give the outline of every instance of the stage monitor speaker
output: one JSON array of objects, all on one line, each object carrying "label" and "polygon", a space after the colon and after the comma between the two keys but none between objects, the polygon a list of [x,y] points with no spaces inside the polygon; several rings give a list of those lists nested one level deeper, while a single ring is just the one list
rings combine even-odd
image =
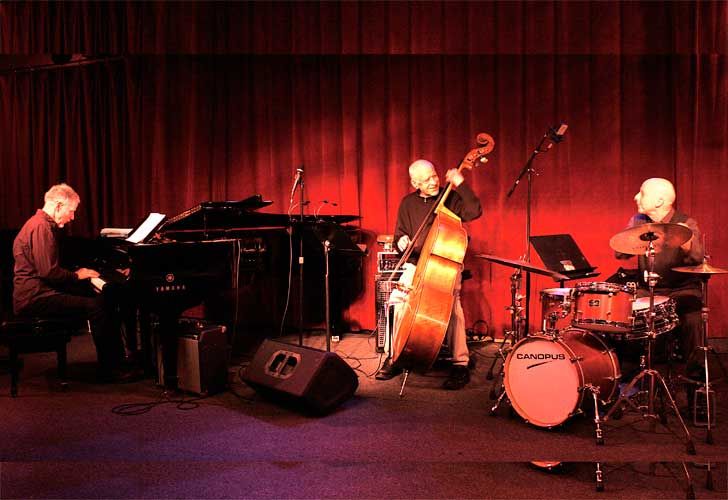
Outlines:
[{"label": "stage monitor speaker", "polygon": [[248,384],[262,395],[272,400],[310,413],[322,415],[328,413],[353,395],[358,387],[358,378],[353,369],[336,354],[308,347],[303,347],[266,339],[260,346],[242,378]]}]

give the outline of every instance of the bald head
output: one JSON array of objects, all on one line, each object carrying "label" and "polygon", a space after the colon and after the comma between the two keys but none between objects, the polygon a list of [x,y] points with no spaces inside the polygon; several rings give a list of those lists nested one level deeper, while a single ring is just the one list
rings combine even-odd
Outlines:
[{"label": "bald head", "polygon": [[430,161],[423,159],[418,159],[409,166],[409,174],[411,183],[414,188],[419,190],[422,195],[429,196],[434,196],[438,194],[439,190],[439,178],[435,170],[434,166]]},{"label": "bald head", "polygon": [[642,183],[640,190],[634,197],[639,212],[648,216],[655,222],[659,222],[669,213],[672,208],[676,198],[675,190],[673,184],[665,178],[649,178]]}]

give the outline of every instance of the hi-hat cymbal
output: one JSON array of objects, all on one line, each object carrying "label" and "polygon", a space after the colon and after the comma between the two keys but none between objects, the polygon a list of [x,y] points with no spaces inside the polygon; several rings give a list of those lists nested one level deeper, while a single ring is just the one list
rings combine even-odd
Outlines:
[{"label": "hi-hat cymbal", "polygon": [[618,233],[611,238],[609,243],[611,248],[620,253],[635,255],[643,254],[648,249],[650,241],[653,241],[653,245],[655,252],[659,253],[664,247],[678,247],[689,240],[692,236],[692,231],[687,227],[683,225],[674,223],[647,223],[626,229]]},{"label": "hi-hat cymbal", "polygon": [[556,280],[566,280],[570,279],[569,277],[553,271],[537,266],[525,261],[508,259],[492,255],[478,254],[474,256],[483,259],[507,266],[521,269],[538,274],[551,277]]},{"label": "hi-hat cymbal", "polygon": [[707,275],[714,274],[728,274],[728,270],[723,269],[715,267],[706,262],[700,264],[695,266],[684,266],[672,268],[673,271],[684,273]]}]

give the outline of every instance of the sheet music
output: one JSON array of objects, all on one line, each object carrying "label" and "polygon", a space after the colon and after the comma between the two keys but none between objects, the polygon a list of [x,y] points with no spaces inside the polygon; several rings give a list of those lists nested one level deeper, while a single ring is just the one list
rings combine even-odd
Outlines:
[{"label": "sheet music", "polygon": [[105,285],[106,285],[106,281],[99,277],[93,277],[89,279],[91,283],[97,293],[100,293]]},{"label": "sheet music", "polygon": [[150,213],[144,222],[131,234],[126,239],[126,241],[132,243],[138,243],[146,239],[152,231],[154,231],[165,218],[165,214],[155,213]]}]

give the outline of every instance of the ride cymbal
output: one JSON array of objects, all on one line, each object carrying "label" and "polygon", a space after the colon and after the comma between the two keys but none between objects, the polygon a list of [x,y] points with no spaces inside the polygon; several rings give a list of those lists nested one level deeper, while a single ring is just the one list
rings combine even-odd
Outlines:
[{"label": "ride cymbal", "polygon": [[728,274],[728,270],[723,269],[715,267],[706,262],[700,264],[695,266],[684,266],[672,268],[673,271],[684,273],[697,274]]},{"label": "ride cymbal", "polygon": [[677,247],[688,241],[692,236],[692,231],[687,227],[680,224],[672,223],[647,223],[626,229],[618,233],[611,238],[609,243],[611,248],[620,253],[635,255],[643,254],[648,249],[650,241],[653,241],[653,245],[655,252],[659,253],[664,247]]},{"label": "ride cymbal", "polygon": [[475,257],[487,260],[496,263],[510,267],[522,269],[534,273],[551,277],[556,280],[566,280],[570,279],[569,277],[553,271],[537,266],[525,261],[508,259],[492,255],[482,254],[477,254]]}]

